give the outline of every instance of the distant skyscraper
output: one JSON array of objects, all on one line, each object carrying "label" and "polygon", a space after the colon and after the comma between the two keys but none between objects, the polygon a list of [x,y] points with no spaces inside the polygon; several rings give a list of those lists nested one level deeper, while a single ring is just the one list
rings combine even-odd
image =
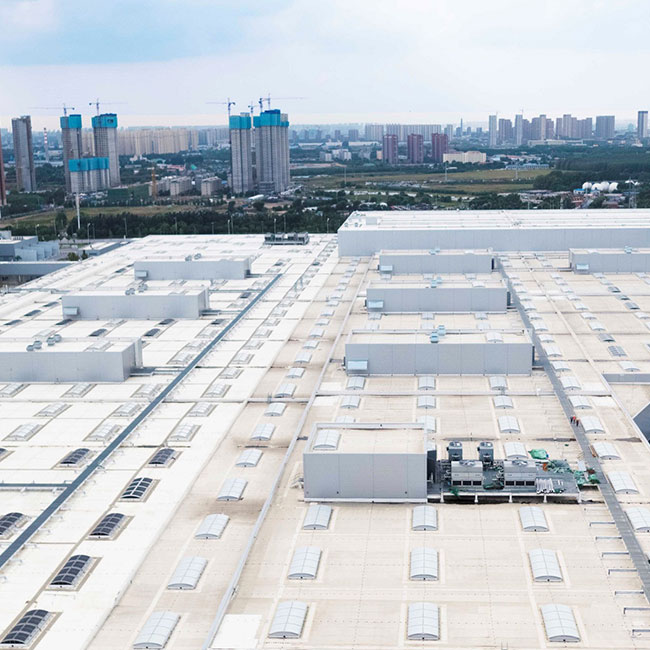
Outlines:
[{"label": "distant skyscraper", "polygon": [[515,145],[520,147],[523,143],[523,115],[520,114],[515,116],[515,128],[514,126],[515,134]]},{"label": "distant skyscraper", "polygon": [[382,159],[384,163],[393,165],[398,163],[398,136],[395,134],[387,134],[383,136]]},{"label": "distant skyscraper", "polygon": [[496,147],[497,143],[498,134],[497,123],[497,115],[489,115],[489,147]]},{"label": "distant skyscraper", "polygon": [[447,124],[445,127],[444,132],[447,136],[450,141],[454,136],[454,125],[452,124]]},{"label": "distant skyscraper", "polygon": [[1,130],[0,132],[0,206],[3,206],[7,204],[6,183],[6,179],[5,175],[3,158],[2,147]]},{"label": "distant skyscraper", "polygon": [[612,139],[615,135],[615,116],[611,115],[611,116],[596,116],[595,137],[598,139]]},{"label": "distant skyscraper", "polygon": [[109,162],[110,179],[110,183],[112,187],[120,185],[120,173],[117,134],[117,128],[118,122],[116,114],[108,113],[95,116],[92,119],[92,124],[94,135],[94,148],[95,156],[108,158]]},{"label": "distant skyscraper", "polygon": [[446,134],[436,133],[431,135],[432,149],[432,161],[436,163],[443,163],[443,155],[448,152],[448,139]]},{"label": "distant skyscraper", "polygon": [[407,137],[407,148],[408,162],[414,164],[420,164],[424,162],[424,139],[422,135],[418,134],[409,134]]},{"label": "distant skyscraper", "polygon": [[511,119],[498,119],[498,140],[499,144],[510,143],[514,138],[514,134]]},{"label": "distant skyscraper", "polygon": [[252,123],[251,116],[246,112],[239,115],[231,116],[229,120],[231,156],[231,191],[236,194],[243,194],[253,190],[252,153]]},{"label": "distant skyscraper", "polygon": [[360,134],[358,129],[349,129],[348,132],[348,140],[354,142],[359,141],[360,137]]},{"label": "distant skyscraper", "polygon": [[74,115],[64,116],[60,118],[60,123],[62,135],[63,160],[66,190],[68,193],[72,192],[69,162],[72,159],[80,159],[83,154],[82,131],[82,119],[81,115],[75,114]]},{"label": "distant skyscraper", "polygon": [[646,139],[648,136],[648,111],[638,111],[637,132],[637,137],[640,139]]},{"label": "distant skyscraper", "polygon": [[381,142],[384,134],[384,124],[366,124],[364,129],[365,139],[371,141]]},{"label": "distant skyscraper", "polygon": [[30,116],[24,116],[12,119],[12,126],[17,184],[19,191],[31,192],[36,190],[35,168],[34,163],[33,152],[31,118]]},{"label": "distant skyscraper", "polygon": [[288,116],[275,109],[271,109],[262,112],[254,118],[256,151],[256,159],[257,181],[260,191],[266,193],[282,192],[288,188],[290,180],[289,171],[289,152],[288,129],[289,125]]}]

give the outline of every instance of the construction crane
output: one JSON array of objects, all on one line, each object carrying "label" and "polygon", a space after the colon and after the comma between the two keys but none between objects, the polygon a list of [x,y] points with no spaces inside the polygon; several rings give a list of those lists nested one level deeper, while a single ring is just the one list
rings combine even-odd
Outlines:
[{"label": "construction crane", "polygon": [[249,110],[250,110],[251,118],[253,117],[255,107],[255,103],[254,100],[251,100],[251,102],[248,106]]},{"label": "construction crane", "polygon": [[[263,102],[267,101],[267,109],[270,110],[271,102],[271,95],[269,94],[265,97],[260,97],[258,103],[259,103],[260,111],[263,111]],[[274,97],[275,100],[302,100],[307,99],[306,97]]]},{"label": "construction crane", "polygon": [[207,104],[220,105],[227,105],[227,108],[228,116],[230,119],[231,113],[231,107],[237,104],[236,103],[236,102],[231,100],[228,96],[227,101],[217,102],[212,101],[208,102],[206,102]]},{"label": "construction crane", "polygon": [[68,106],[64,103],[58,106],[38,107],[29,107],[30,109],[45,110],[51,110],[60,109],[62,106],[64,116],[67,116],[69,110],[72,111],[76,110],[75,107]]},{"label": "construction crane", "polygon": [[89,106],[94,106],[96,107],[97,115],[101,114],[100,113],[100,106],[101,104],[108,105],[116,105],[125,104],[125,102],[109,102],[101,101],[101,103],[98,97],[95,101],[93,101],[89,102]]}]

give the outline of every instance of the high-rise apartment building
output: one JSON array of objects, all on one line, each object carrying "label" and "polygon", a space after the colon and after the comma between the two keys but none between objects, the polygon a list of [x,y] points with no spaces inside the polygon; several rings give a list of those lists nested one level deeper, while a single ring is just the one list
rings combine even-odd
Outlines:
[{"label": "high-rise apartment building", "polygon": [[231,116],[229,120],[230,134],[231,168],[231,191],[236,194],[244,194],[253,190],[252,153],[252,123],[251,116],[246,112],[239,115]]},{"label": "high-rise apartment building", "polygon": [[348,132],[348,140],[354,142],[359,141],[360,137],[360,134],[358,129],[349,129]]},{"label": "high-rise apartment building", "polygon": [[21,117],[12,119],[12,127],[17,186],[19,191],[31,192],[36,190],[35,165],[34,166],[32,135],[31,116],[23,116]]},{"label": "high-rise apartment building", "polygon": [[407,137],[407,154],[408,162],[414,164],[422,164],[424,161],[424,137],[420,134],[409,134]]},{"label": "high-rise apartment building", "polygon": [[384,124],[366,124],[364,130],[365,140],[372,141],[381,142],[384,134]]},{"label": "high-rise apartment building", "polygon": [[432,161],[436,163],[442,163],[444,154],[448,152],[448,138],[446,134],[439,133],[435,133],[431,135],[432,151]]},{"label": "high-rise apartment building", "polygon": [[3,157],[2,148],[2,144],[1,129],[0,131],[0,206],[3,206],[7,204],[6,179],[5,174]]},{"label": "high-rise apartment building", "polygon": [[383,136],[382,159],[384,163],[392,165],[397,164],[398,160],[398,136],[395,134],[387,134]]},{"label": "high-rise apartment building", "polygon": [[497,146],[498,136],[497,115],[489,115],[489,146],[493,147]]},{"label": "high-rise apartment building", "polygon": [[647,110],[643,111],[638,111],[637,130],[637,137],[640,139],[644,139],[648,138],[648,111]]},{"label": "high-rise apartment building", "polygon": [[595,133],[594,134],[596,139],[612,139],[615,135],[615,116],[611,115],[605,116],[597,116],[596,119]]},{"label": "high-rise apartment building", "polygon": [[120,185],[120,172],[117,133],[117,126],[118,124],[117,115],[112,113],[108,113],[95,116],[92,119],[92,124],[94,136],[94,146],[95,156],[99,157],[108,158],[109,162],[110,182],[111,188]]},{"label": "high-rise apartment building", "polygon": [[78,114],[64,116],[60,118],[60,123],[62,136],[63,161],[66,190],[68,193],[72,192],[71,179],[69,161],[73,159],[78,159],[82,158],[83,152],[82,127],[82,117]]},{"label": "high-rise apartment building", "polygon": [[73,158],[68,161],[67,166],[69,172],[70,184],[70,192],[74,194],[92,193],[104,190],[110,188],[110,163],[108,158],[104,157],[91,157],[87,158]]},{"label": "high-rise apartment building", "polygon": [[498,119],[498,144],[511,143],[514,139],[514,133],[512,123],[510,119]]},{"label": "high-rise apartment building", "polygon": [[290,180],[289,169],[289,150],[288,129],[289,125],[288,116],[275,109],[269,109],[254,117],[256,152],[256,161],[257,181],[260,191],[266,193],[282,192],[288,188]]},{"label": "high-rise apartment building", "polygon": [[515,116],[514,137],[516,146],[521,146],[524,140],[523,125],[524,120],[522,115],[520,114]]}]

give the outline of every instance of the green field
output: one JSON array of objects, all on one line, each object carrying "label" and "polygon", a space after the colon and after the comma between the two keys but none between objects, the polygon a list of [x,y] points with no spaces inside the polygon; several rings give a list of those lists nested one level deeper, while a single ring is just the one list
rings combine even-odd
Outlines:
[{"label": "green field", "polygon": [[[550,173],[548,169],[520,170],[517,175],[519,179],[515,180],[515,174],[512,170],[500,169],[489,169],[487,170],[475,170],[464,172],[448,172],[446,184],[444,173],[415,173],[411,174],[403,172],[387,173],[376,172],[360,173],[349,173],[346,180],[348,185],[360,185],[370,182],[384,184],[398,183],[403,181],[426,184],[430,190],[443,189],[452,189],[459,185],[464,187],[473,186],[471,192],[504,191],[500,190],[487,189],[491,186],[502,186],[507,183],[512,183],[514,189],[530,189],[533,180],[538,176]],[[343,175],[311,177],[302,181],[305,186],[310,189],[320,188],[329,189],[340,187],[343,180]]]}]

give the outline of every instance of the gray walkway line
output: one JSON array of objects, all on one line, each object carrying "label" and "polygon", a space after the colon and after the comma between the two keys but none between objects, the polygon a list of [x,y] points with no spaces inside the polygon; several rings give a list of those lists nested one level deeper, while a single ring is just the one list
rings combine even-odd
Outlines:
[{"label": "gray walkway line", "polygon": [[21,533],[0,555],[0,568],[7,564],[38,531],[45,523],[76,491],[94,472],[124,441],[164,400],[187,376],[227,333],[245,316],[276,282],[283,274],[276,274],[264,289],[259,292],[238,315],[223,328],[189,363],[125,428],[119,435],[115,437],[53,501]]},{"label": "gray walkway line", "polygon": [[[590,443],[583,426],[571,427],[586,459],[593,468],[600,482],[599,489],[639,576],[646,599],[650,602],[650,566],[648,558],[644,552],[626,515],[614,491],[605,476],[599,459],[593,456]],[[512,297],[512,303],[516,308],[523,322],[530,331],[539,361],[542,365],[551,382],[564,411],[568,418],[575,414],[572,406],[556,372],[552,367],[544,351],[538,336],[533,327],[510,280],[499,262],[497,269],[501,272]]]}]

